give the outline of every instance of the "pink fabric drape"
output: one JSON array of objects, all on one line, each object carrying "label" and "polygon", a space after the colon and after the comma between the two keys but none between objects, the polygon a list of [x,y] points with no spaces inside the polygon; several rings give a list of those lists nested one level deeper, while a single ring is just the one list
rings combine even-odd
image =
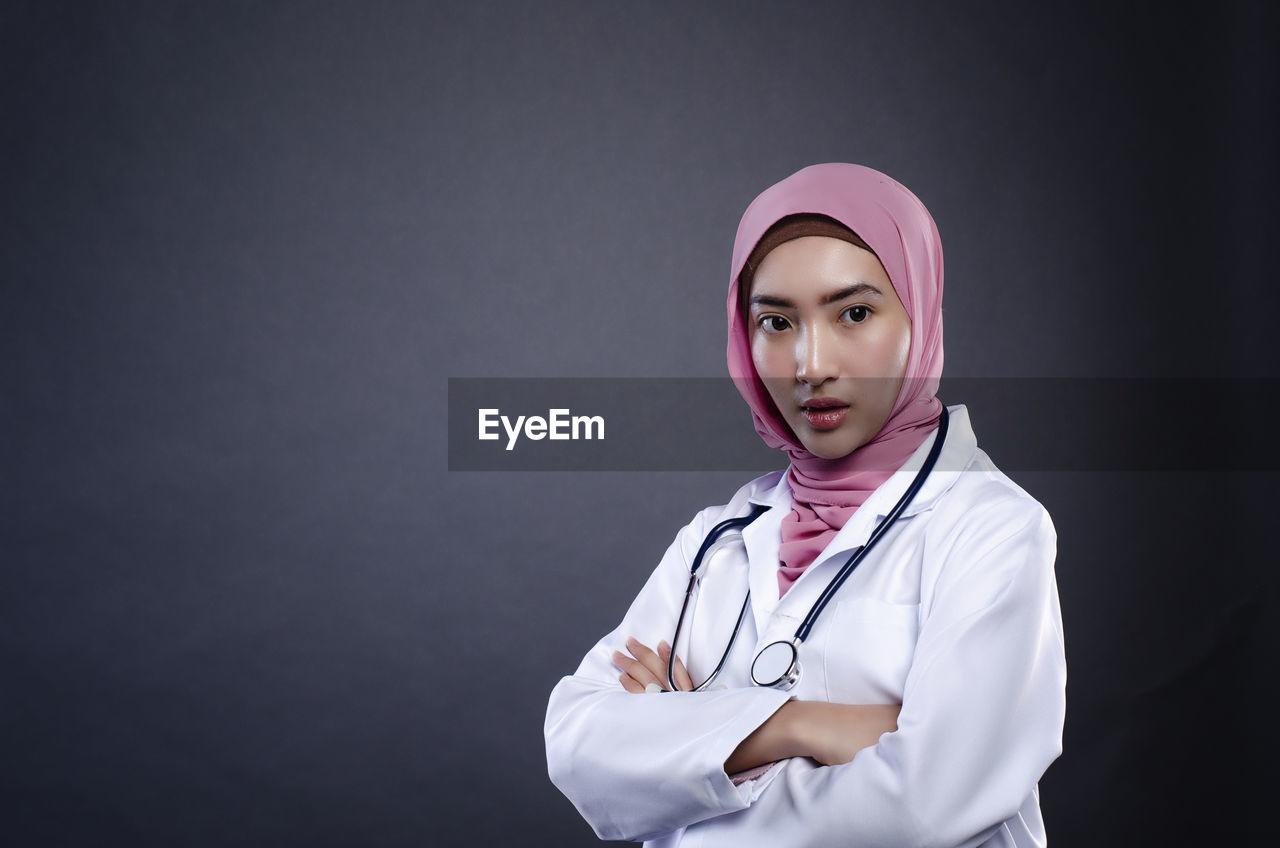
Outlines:
[{"label": "pink fabric drape", "polygon": [[[935,396],[943,368],[943,255],[936,225],[924,205],[904,186],[876,170],[855,164],[829,163],[808,166],[762,192],[744,212],[735,241],[728,297],[728,365],[731,376],[752,411],[756,431],[768,446],[785,450],[790,458],[787,478],[793,493],[793,509],[783,522],[778,581],[782,595],[868,497],[902,465],[936,427],[943,406]],[[878,256],[911,320],[911,339],[905,378],[888,420],[873,439],[843,458],[828,460],[813,455],[803,447],[774,405],[752,362],[748,321],[739,308],[738,277],[753,248],[769,228],[783,217],[799,213],[820,213],[841,222],[863,239]]]}]

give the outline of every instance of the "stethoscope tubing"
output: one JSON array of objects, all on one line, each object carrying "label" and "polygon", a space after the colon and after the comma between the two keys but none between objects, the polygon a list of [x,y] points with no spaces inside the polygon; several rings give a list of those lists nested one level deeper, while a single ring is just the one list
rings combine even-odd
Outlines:
[{"label": "stethoscope tubing", "polygon": [[[706,554],[712,546],[722,535],[730,530],[743,528],[762,514],[768,508],[752,503],[750,515],[725,520],[716,525],[708,534],[694,559],[689,581],[676,629],[671,645],[671,653],[667,665],[667,679],[671,691],[676,690],[674,675],[675,652],[685,615]],[[735,641],[749,606],[750,596],[748,592],[737,618],[729,646]],[[704,682],[695,687],[692,691],[701,691],[717,677],[727,660],[728,650],[722,656],[716,668]]]},{"label": "stethoscope tubing", "polygon": [[[937,463],[948,431],[949,413],[944,405],[940,418],[935,440],[924,462],[909,486],[883,521],[878,524],[864,545],[856,549],[834,577],[824,588],[791,639],[772,642],[758,653],[752,669],[752,681],[757,685],[791,688],[799,678],[798,658],[800,645],[809,635],[818,617],[851,574],[897,520],[919,491]],[[768,508],[752,503],[750,515],[728,519],[719,523],[708,533],[694,559],[686,592],[671,645],[671,651],[667,664],[668,691],[676,691],[674,672],[676,649],[686,613],[706,555],[713,545],[729,530],[745,528]],[[762,682],[755,679],[755,665],[763,654],[774,646],[790,647],[790,663],[785,672],[772,681]],[[713,672],[691,691],[702,691],[718,677],[736,640],[750,603],[750,591],[748,591],[738,615],[728,644]]]},{"label": "stethoscope tubing", "polygon": [[935,466],[948,430],[949,415],[944,405],[935,441],[921,468],[906,491],[883,521],[873,531],[865,545],[856,549],[837,574],[824,589],[795,633],[795,641],[802,641],[807,638],[818,617],[847,578],[893,525],[915,496]]}]

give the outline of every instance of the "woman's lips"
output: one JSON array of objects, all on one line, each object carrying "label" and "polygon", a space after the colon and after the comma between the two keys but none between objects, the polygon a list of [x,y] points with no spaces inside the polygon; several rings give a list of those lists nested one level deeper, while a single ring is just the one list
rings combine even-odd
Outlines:
[{"label": "woman's lips", "polygon": [[845,418],[850,406],[846,404],[836,404],[828,401],[802,407],[802,412],[805,418],[814,429],[821,430],[831,430],[839,427]]}]

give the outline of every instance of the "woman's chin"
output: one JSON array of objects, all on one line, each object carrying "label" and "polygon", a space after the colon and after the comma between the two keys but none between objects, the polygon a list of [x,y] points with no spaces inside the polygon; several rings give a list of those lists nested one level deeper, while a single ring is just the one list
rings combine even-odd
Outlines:
[{"label": "woman's chin", "polygon": [[835,460],[845,458],[862,446],[868,440],[859,438],[854,434],[839,430],[831,431],[818,431],[808,427],[806,432],[799,434],[801,442],[808,452],[819,458],[830,460]]}]

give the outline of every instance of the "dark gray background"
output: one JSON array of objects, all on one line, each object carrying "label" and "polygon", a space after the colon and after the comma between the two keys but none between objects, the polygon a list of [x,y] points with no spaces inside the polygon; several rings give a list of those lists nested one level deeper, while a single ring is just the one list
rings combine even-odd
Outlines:
[{"label": "dark gray background", "polygon": [[[946,245],[946,370],[951,377],[1275,377],[1276,14],[1259,4],[1077,5],[1050,12],[1025,4],[223,3],[22,4],[0,9],[3,165],[0,623],[3,840],[15,845],[251,845],[594,844],[593,835],[546,779],[540,728],[548,690],[618,618],[680,525],[751,476],[732,473],[448,473],[445,408],[447,377],[650,377],[723,375],[723,303],[734,227],[753,195],[807,163],[836,160],[869,163],[912,187],[934,214]],[[1017,475],[1055,518],[1070,675],[1065,752],[1040,785],[1054,845],[1241,844],[1269,822],[1275,747],[1273,473],[1093,473],[1060,471]],[[1217,429],[1183,428],[1189,455],[1232,440],[1231,410]],[[1175,396],[1152,428],[1176,428],[1197,397]],[[985,411],[970,409],[981,444]]]}]

